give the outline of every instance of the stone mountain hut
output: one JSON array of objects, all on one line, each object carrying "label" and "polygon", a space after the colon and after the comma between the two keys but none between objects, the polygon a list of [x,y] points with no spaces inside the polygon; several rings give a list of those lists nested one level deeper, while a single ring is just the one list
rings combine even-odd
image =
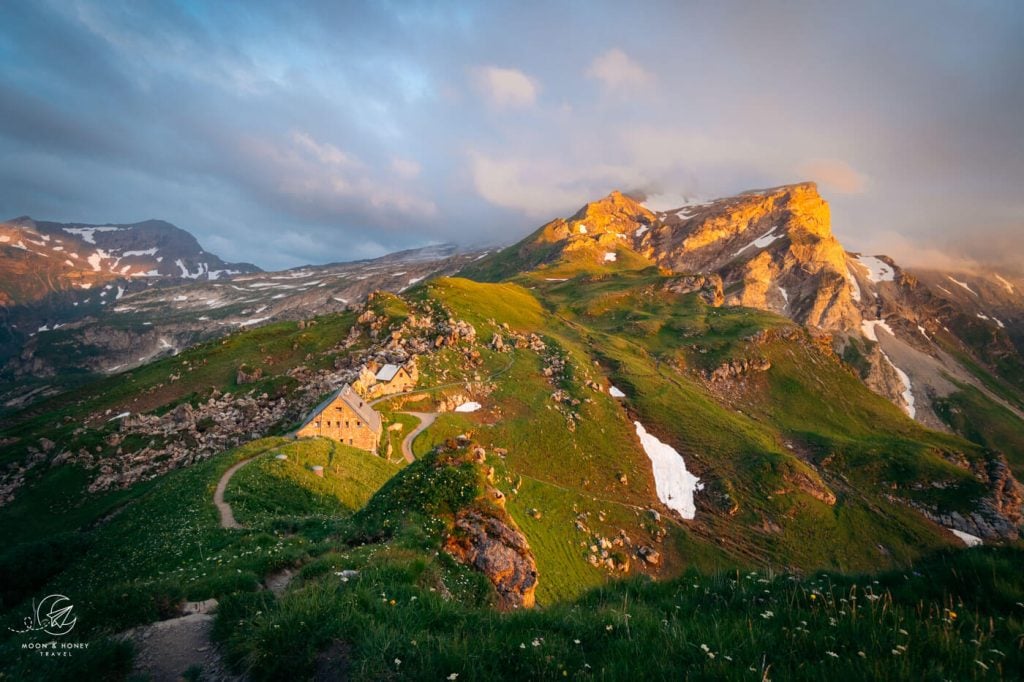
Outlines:
[{"label": "stone mountain hut", "polygon": [[372,452],[376,451],[382,430],[380,415],[347,383],[316,407],[296,432],[297,437],[327,437],[348,445]]},{"label": "stone mountain hut", "polygon": [[408,371],[405,367],[393,364],[386,364],[377,371],[375,378],[381,388],[377,390],[382,394],[388,394],[402,392],[412,389],[416,385],[416,380]]}]

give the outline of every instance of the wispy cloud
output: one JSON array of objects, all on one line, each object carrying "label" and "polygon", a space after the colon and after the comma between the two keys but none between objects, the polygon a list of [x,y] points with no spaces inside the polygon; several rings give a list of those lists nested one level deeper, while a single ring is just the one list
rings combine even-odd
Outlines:
[{"label": "wispy cloud", "polygon": [[867,190],[868,178],[856,170],[846,162],[838,159],[813,159],[800,164],[797,171],[800,175],[819,183],[829,190],[845,194],[862,194]]},{"label": "wispy cloud", "polygon": [[657,77],[619,48],[612,48],[593,59],[585,74],[590,78],[599,80],[606,90],[615,92],[628,93],[644,89],[654,85]]},{"label": "wispy cloud", "polygon": [[518,69],[492,66],[483,66],[473,70],[474,78],[479,89],[491,105],[498,108],[510,108],[532,106],[536,101],[540,90],[540,86],[536,79],[530,77]]},{"label": "wispy cloud", "polygon": [[413,160],[401,158],[394,158],[391,163],[391,167],[395,174],[403,178],[410,179],[415,179],[420,175],[422,168],[419,163]]}]

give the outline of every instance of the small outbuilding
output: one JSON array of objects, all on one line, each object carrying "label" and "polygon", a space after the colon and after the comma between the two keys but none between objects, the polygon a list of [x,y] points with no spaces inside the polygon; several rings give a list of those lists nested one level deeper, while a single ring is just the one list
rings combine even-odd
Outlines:
[{"label": "small outbuilding", "polygon": [[380,416],[348,383],[342,387],[315,408],[295,433],[299,437],[313,437],[320,436],[330,438],[345,444],[375,453],[383,430]]},{"label": "small outbuilding", "polygon": [[375,376],[377,384],[375,386],[377,392],[381,395],[386,395],[408,391],[415,387],[416,379],[410,373],[406,367],[393,364],[384,364],[377,372]]}]

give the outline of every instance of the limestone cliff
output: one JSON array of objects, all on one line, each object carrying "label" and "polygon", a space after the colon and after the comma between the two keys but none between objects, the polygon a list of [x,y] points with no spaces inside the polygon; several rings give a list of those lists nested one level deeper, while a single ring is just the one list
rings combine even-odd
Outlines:
[{"label": "limestone cliff", "polygon": [[831,233],[829,208],[813,183],[800,183],[687,206],[675,211],[658,214],[658,226],[640,234],[635,245],[638,252],[662,266],[678,272],[703,273],[721,273],[727,292],[725,304],[750,306],[781,313],[809,326],[831,332],[848,333],[860,328],[860,314],[853,300],[853,290],[848,279],[845,250]]}]

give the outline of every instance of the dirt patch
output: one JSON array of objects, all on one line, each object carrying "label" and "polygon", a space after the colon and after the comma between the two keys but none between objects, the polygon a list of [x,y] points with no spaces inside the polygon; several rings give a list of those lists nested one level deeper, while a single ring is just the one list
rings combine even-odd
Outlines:
[{"label": "dirt patch", "polygon": [[276,596],[281,596],[285,591],[293,579],[295,575],[294,571],[288,567],[280,571],[270,574],[264,579],[264,586]]},{"label": "dirt patch", "polygon": [[209,611],[217,605],[215,600],[185,604],[187,615],[138,627],[123,633],[122,637],[133,642],[137,650],[132,673],[157,682],[178,682],[186,671],[200,671],[200,679],[207,681],[236,681],[242,679],[227,672],[219,652],[210,639],[214,617]]},{"label": "dirt patch", "polygon": [[312,680],[316,682],[346,682],[349,678],[349,667],[348,660],[349,646],[340,640],[335,640],[330,647],[317,655],[315,670]]}]

